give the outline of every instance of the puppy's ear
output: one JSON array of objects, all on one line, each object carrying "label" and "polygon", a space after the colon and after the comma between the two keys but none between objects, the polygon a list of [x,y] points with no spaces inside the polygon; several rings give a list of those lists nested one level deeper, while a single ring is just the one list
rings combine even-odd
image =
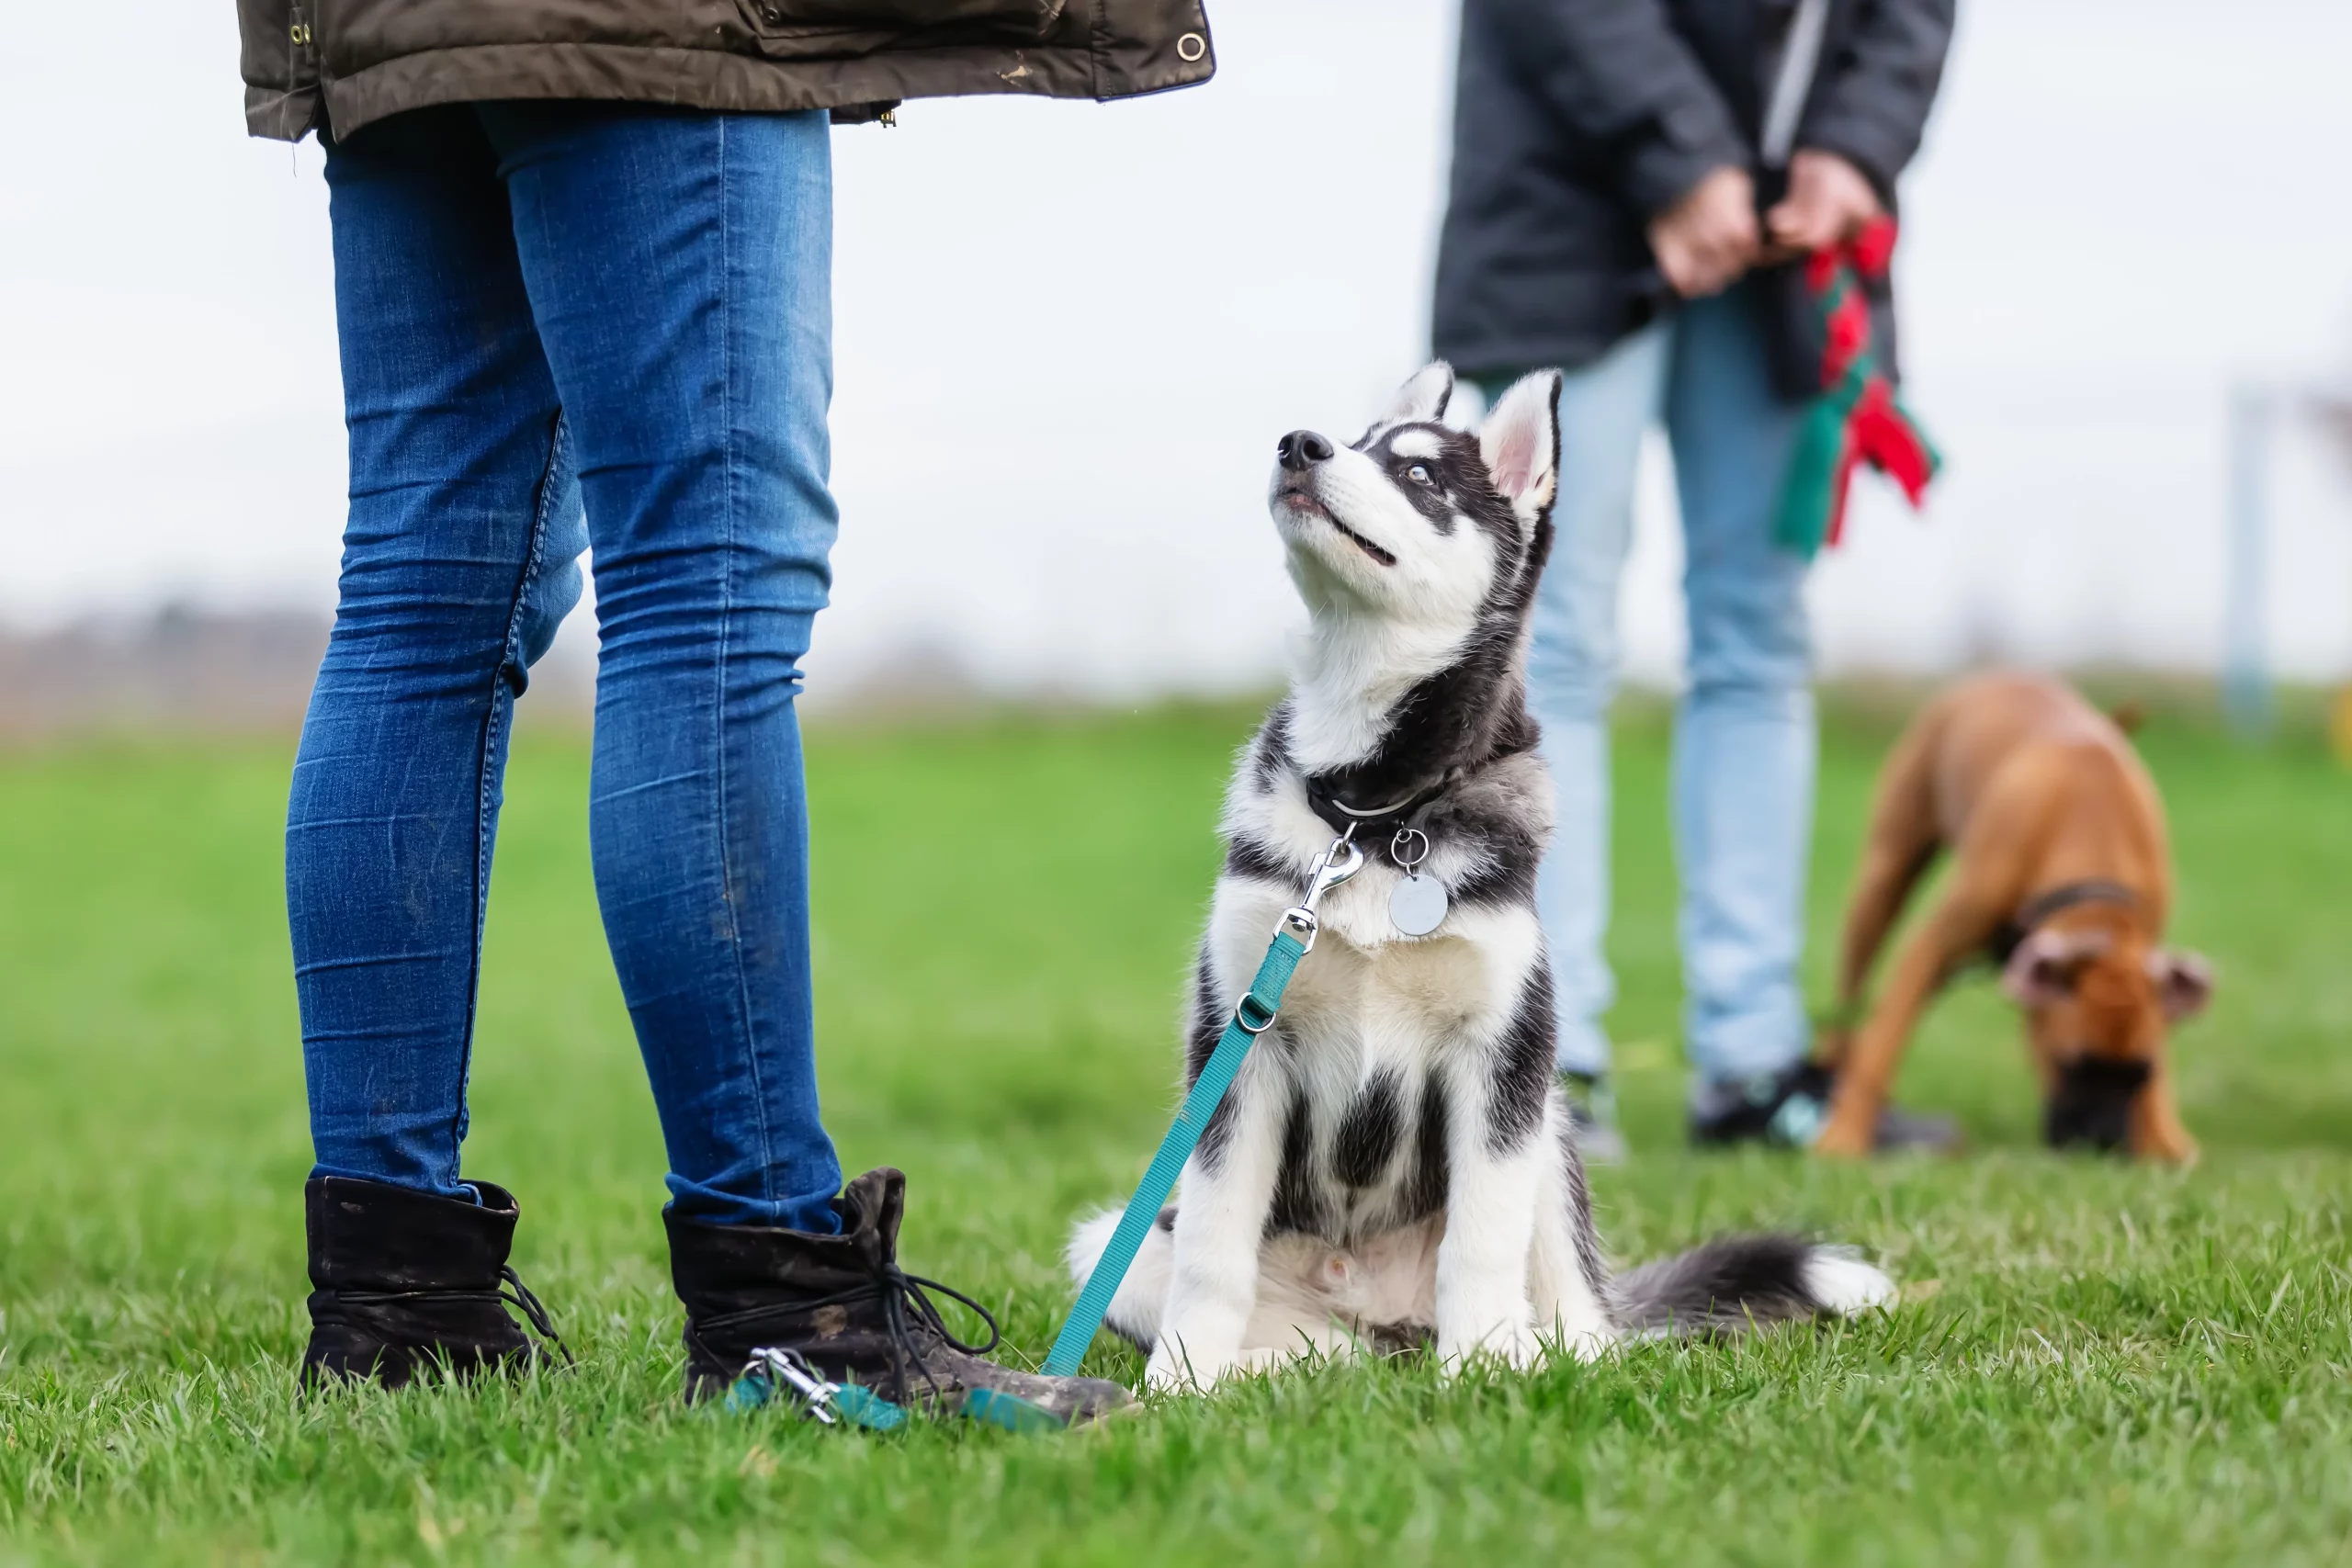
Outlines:
[{"label": "puppy's ear", "polygon": [[1486,418],[1478,435],[1482,456],[1495,487],[1513,507],[1524,526],[1532,527],[1548,511],[1556,490],[1558,445],[1556,408],[1563,378],[1557,370],[1544,370],[1524,377],[1505,392]]},{"label": "puppy's ear", "polygon": [[2152,952],[2147,960],[2150,977],[2155,986],[2160,1005],[2168,1021],[2178,1021],[2200,1012],[2210,1001],[2215,983],[2211,961],[2195,953],[2167,949]]},{"label": "puppy's ear", "polygon": [[2083,965],[2109,947],[2111,938],[2104,931],[2035,931],[2018,945],[2004,968],[2000,987],[2016,1003],[2030,1010],[2052,1006],[2071,996]]},{"label": "puppy's ear", "polygon": [[1443,361],[1434,361],[1419,371],[1400,388],[1388,409],[1374,422],[1374,430],[1389,425],[1434,422],[1442,418],[1455,386],[1455,376],[1450,365]]}]

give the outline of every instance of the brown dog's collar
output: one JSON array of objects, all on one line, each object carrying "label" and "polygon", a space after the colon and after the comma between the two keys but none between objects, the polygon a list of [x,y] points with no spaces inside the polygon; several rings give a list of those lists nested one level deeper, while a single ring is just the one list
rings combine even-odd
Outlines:
[{"label": "brown dog's collar", "polygon": [[1996,927],[1987,940],[1986,949],[1996,966],[2005,966],[2018,947],[2051,919],[2067,909],[2089,904],[2102,904],[2136,909],[2144,907],[2145,899],[2135,890],[2112,880],[2093,878],[2061,884],[2030,897],[2017,912]]}]

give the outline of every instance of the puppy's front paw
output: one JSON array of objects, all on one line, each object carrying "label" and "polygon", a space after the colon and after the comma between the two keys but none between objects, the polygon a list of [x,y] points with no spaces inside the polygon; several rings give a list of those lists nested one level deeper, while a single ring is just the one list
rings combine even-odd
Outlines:
[{"label": "puppy's front paw", "polygon": [[1204,1356],[1188,1351],[1184,1343],[1171,1336],[1163,1337],[1147,1364],[1146,1386],[1155,1392],[1168,1393],[1200,1393],[1208,1392],[1238,1368],[1238,1355]]},{"label": "puppy's front paw", "polygon": [[1148,1363],[1145,1386],[1152,1392],[1162,1393],[1182,1393],[1200,1392],[1199,1385],[1194,1382],[1189,1367],[1181,1362],[1164,1358],[1156,1351]]},{"label": "puppy's front paw", "polygon": [[1445,1375],[1455,1375],[1471,1362],[1480,1359],[1491,1359],[1517,1371],[1523,1371],[1539,1363],[1546,1350],[1541,1338],[1524,1321],[1498,1325],[1479,1337],[1441,1335],[1437,1351]]}]

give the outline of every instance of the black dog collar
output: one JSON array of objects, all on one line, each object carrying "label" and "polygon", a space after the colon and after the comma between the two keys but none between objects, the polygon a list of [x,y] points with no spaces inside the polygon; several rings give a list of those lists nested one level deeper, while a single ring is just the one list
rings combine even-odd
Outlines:
[{"label": "black dog collar", "polygon": [[1434,784],[1399,800],[1369,808],[1356,807],[1342,799],[1329,780],[1310,776],[1305,781],[1308,805],[1335,833],[1345,833],[1352,826],[1361,843],[1374,846],[1394,837],[1400,829],[1417,826],[1421,815],[1458,782],[1458,774],[1450,773]]},{"label": "black dog collar", "polygon": [[2095,903],[2137,909],[2144,907],[2145,899],[2135,890],[2111,880],[2092,878],[2062,884],[2033,896],[2015,914],[1998,925],[1985,942],[1988,954],[1996,965],[2006,965],[2018,946],[2051,919],[2069,908]]}]

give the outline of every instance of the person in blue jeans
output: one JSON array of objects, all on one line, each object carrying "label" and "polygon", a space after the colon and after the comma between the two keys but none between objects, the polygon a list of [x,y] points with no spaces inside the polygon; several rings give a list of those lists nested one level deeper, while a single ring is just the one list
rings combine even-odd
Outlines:
[{"label": "person in blue jeans", "polygon": [[[1607,715],[1618,676],[1617,593],[1632,530],[1635,461],[1646,431],[1662,423],[1672,451],[1686,553],[1690,680],[1676,714],[1671,811],[1679,881],[1690,1132],[1696,1142],[1808,1144],[1826,1112],[1830,1076],[1815,1064],[1799,974],[1816,744],[1803,558],[1773,544],[1771,518],[1805,400],[1817,391],[1819,344],[1791,258],[1847,238],[1889,207],[1931,105],[1951,23],[1952,0],[1736,0],[1678,6],[1649,0],[1464,0],[1452,191],[1441,246],[1432,333],[1439,354],[1490,390],[1534,365],[1564,365],[1555,547],[1539,591],[1529,664],[1530,694],[1556,793],[1556,835],[1538,877],[1538,903],[1555,973],[1559,1066],[1589,1159],[1623,1158],[1608,1081],[1610,786]],[[1880,1146],[1942,1145],[1956,1136],[1949,1122],[1888,1111]],[[1891,300],[1879,298],[1880,343],[1892,343]]]},{"label": "person in blue jeans", "polygon": [[[955,1338],[924,1281],[897,1262],[904,1178],[884,1168],[845,1185],[818,1105],[808,932],[808,830],[795,701],[839,519],[828,485],[831,367],[830,134],[828,108],[762,102],[861,90],[854,70],[817,82],[747,56],[698,82],[672,57],[618,41],[572,85],[573,47],[469,58],[491,73],[333,73],[382,37],[293,31],[322,74],[307,84],[269,73],[305,54],[265,35],[258,69],[248,16],[248,75],[255,130],[325,142],[351,491],[336,619],[302,731],[288,810],[287,888],[316,1165],[305,1188],[313,1323],[304,1377],[403,1382],[435,1363],[461,1374],[544,1359],[505,1307],[514,1303],[560,1351],[551,1317],[507,1265],[519,1204],[461,1163],[483,924],[514,706],[594,564],[600,649],[589,809],[598,903],[658,1110],[669,1163],[666,1222],[685,1327],[688,1396],[723,1392],[762,1348],[780,1351],[819,1376],[946,1408],[984,1386],[1081,1420],[1125,1400],[1114,1383],[1020,1373]],[[1046,69],[1048,80],[1139,90],[1205,76],[1205,35],[1177,32],[1196,6],[1127,3],[1121,22],[1166,31],[1167,80]],[[955,91],[996,52],[975,44],[957,75],[938,51],[882,80]],[[478,8],[511,30],[572,0],[507,0]],[[1106,39],[1084,31],[1063,50],[1089,62]],[[453,79],[481,98],[431,101]],[[642,28],[668,26],[668,9],[647,2]]]}]

